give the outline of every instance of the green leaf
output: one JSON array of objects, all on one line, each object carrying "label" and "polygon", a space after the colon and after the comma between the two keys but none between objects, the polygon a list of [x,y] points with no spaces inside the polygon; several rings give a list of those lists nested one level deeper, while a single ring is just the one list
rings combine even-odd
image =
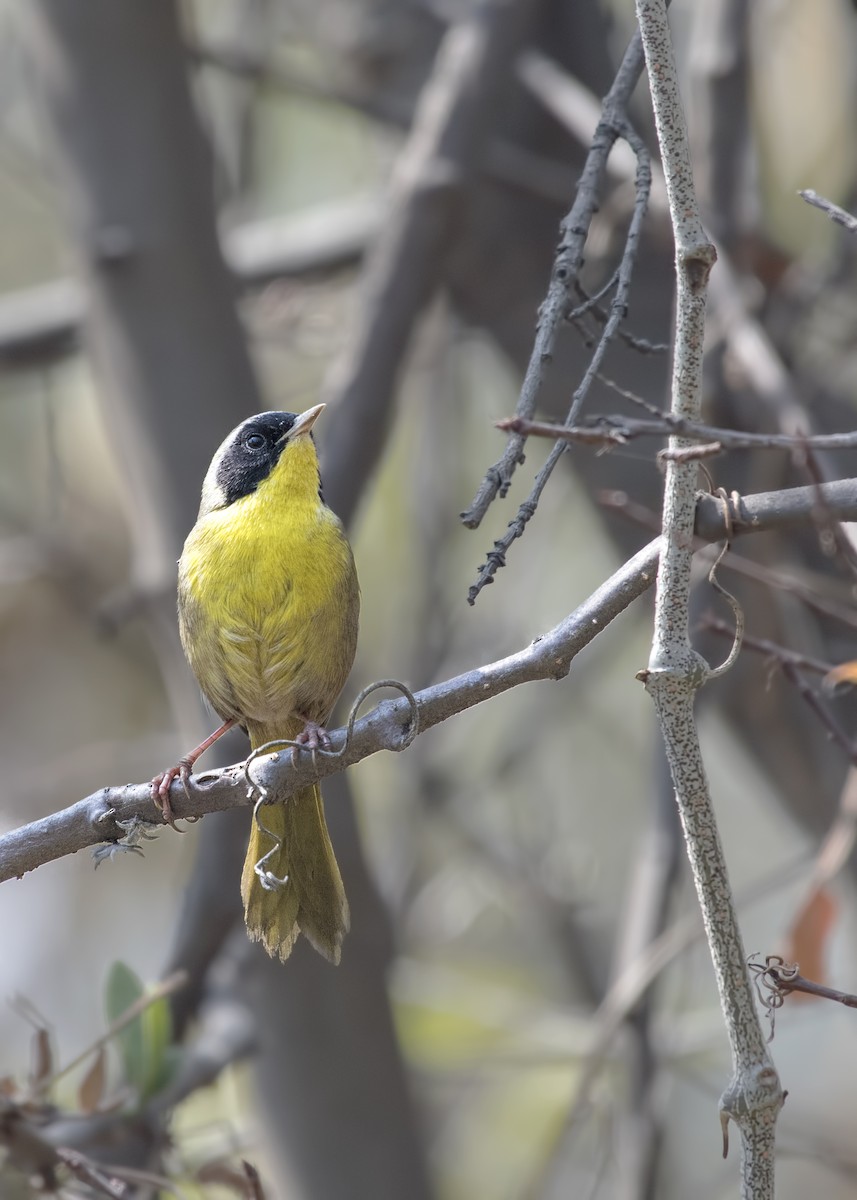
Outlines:
[{"label": "green leaf", "polygon": [[[105,992],[105,1004],[108,1023],[113,1025],[144,993],[143,984],[132,970],[122,962],[115,962],[109,970]],[[144,1036],[141,1019],[136,1018],[117,1032],[116,1039],[121,1058],[124,1081],[141,1095],[145,1072]]]},{"label": "green leaf", "polygon": [[[172,1032],[170,1008],[166,997],[162,996],[153,1000],[135,1017],[121,1028],[115,1035],[120,1054],[125,1083],[134,1089],[141,1104],[166,1083],[174,1068],[171,1052]],[[106,986],[105,1001],[108,1022],[112,1024],[122,1018],[130,1008],[145,996],[146,989],[136,974],[125,963],[115,962],[109,972]]]},{"label": "green leaf", "polygon": [[172,1039],[172,1026],[170,1008],[167,998],[162,996],[152,1002],[142,1014],[145,1072],[141,1093],[141,1098],[145,1100],[155,1093],[166,1083],[169,1074],[167,1058]]}]

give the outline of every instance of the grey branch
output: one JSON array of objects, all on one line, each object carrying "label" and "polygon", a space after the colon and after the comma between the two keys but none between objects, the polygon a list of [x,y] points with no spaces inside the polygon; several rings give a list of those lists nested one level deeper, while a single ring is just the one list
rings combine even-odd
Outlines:
[{"label": "grey branch", "polygon": [[[565,677],[574,656],[654,581],[659,541],[655,539],[634,556],[576,610],[545,635],[513,655],[422,690],[415,695],[420,733],[463,711],[525,682]],[[124,843],[141,821],[161,824],[151,797],[150,783],[106,787],[66,809],[0,837],[0,881],[18,877],[40,865],[101,842]],[[332,733],[332,754],[319,753],[314,767],[310,755],[305,753],[294,767],[288,749],[255,759],[251,769],[253,781],[282,799],[315,778],[325,778],[382,749],[397,750],[410,739],[411,703],[404,699],[384,701],[355,724],[347,746],[343,729]],[[248,804],[248,785],[242,764],[195,777],[187,797],[180,784],[172,786],[171,801],[177,818],[191,818]]]},{"label": "grey branch", "polygon": [[[550,364],[559,330],[567,314],[573,307],[573,286],[582,262],[584,246],[592,218],[597,209],[601,185],[612,146],[630,129],[625,109],[643,68],[642,44],[638,31],[631,40],[610,91],[605,99],[601,118],[583,169],[573,205],[561,226],[561,234],[547,295],[540,313],[533,349],[522,386],[516,412],[519,417],[532,417]],[[477,528],[494,499],[507,493],[514,470],[523,459],[524,438],[513,434],[502,457],[490,467],[469,509],[462,514],[462,520],[468,528]]]},{"label": "grey branch", "polygon": [[[564,678],[575,655],[653,583],[657,567],[660,539],[655,539],[628,561],[573,613],[529,646],[504,659],[464,673],[415,694],[420,733],[473,706],[529,681]],[[150,783],[104,788],[69,807],[0,837],[0,882],[20,876],[40,866],[84,848],[106,843],[131,849],[149,822],[157,826],[161,823],[150,797]],[[346,748],[344,728],[332,733],[334,755],[319,755],[315,768],[307,755],[294,767],[288,753],[276,753],[258,760],[252,768],[253,778],[283,799],[312,779],[330,776],[382,749],[397,750],[408,737],[411,719],[410,702],[405,699],[384,702],[356,723]],[[818,488],[808,487],[742,497],[732,501],[730,516],[724,499],[705,495],[698,497],[695,533],[706,541],[722,540],[728,533],[759,532],[810,518],[818,501]],[[177,817],[195,818],[249,804],[248,787],[242,764],[196,776],[189,798],[177,783],[170,796]],[[845,480],[821,486],[826,505],[844,519],[857,519],[857,480]]]},{"label": "grey branch", "polygon": [[844,228],[850,233],[857,233],[857,219],[839,206],[811,189],[799,191],[800,196],[808,203],[825,212],[830,219]]},{"label": "grey branch", "polygon": [[828,483],[742,497],[733,495],[728,504],[717,496],[705,494],[697,497],[694,533],[707,541],[718,541],[731,534],[767,531],[813,519],[822,502],[828,511],[843,521],[857,520],[857,479],[848,478]]},{"label": "grey branch", "polygon": [[[774,1128],[784,1095],[760,1025],[695,722],[694,703],[699,686],[725,668],[713,672],[689,642],[692,541],[696,511],[696,465],[676,457],[666,465],[663,516],[663,547],[657,580],[654,635],[648,670],[640,675],[656,707],[673,780],[691,868],[704,921],[732,1055],[733,1075],[719,1103],[725,1154],[729,1119],[737,1123],[742,1139],[741,1194],[744,1200],[773,1200]],[[698,422],[701,415],[703,346],[708,278],[717,256],[700,219],[665,0],[636,0],[675,241],[677,289],[671,410],[677,419]],[[687,439],[671,437],[670,449],[685,450]],[[739,632],[727,664],[732,662],[740,641]]]},{"label": "grey branch", "polygon": [[[578,417],[611,343],[618,333],[627,311],[632,277],[651,186],[651,163],[645,146],[628,121],[614,114],[611,118],[611,128],[624,139],[637,157],[634,207],[620,263],[611,281],[615,293],[603,328],[581,382],[574,391],[567,417],[567,424],[573,424]],[[515,540],[521,537],[539,502],[542,493],[556,465],[569,445],[559,439],[536,477],[532,488],[502,537],[496,541],[468,594],[468,602],[472,605],[484,586],[492,582],[498,568],[505,565],[505,555]],[[537,349],[543,329],[548,330],[551,348],[563,316],[570,317],[567,307],[569,285],[576,277],[582,258],[577,260],[572,271],[561,265],[569,255],[571,246],[577,246],[575,257],[581,252],[586,238],[576,226],[570,230],[566,229],[557,256],[551,288],[543,309],[535,344]],[[531,410],[536,401],[547,359],[543,350],[531,360],[528,376],[534,375],[532,387],[528,390],[526,377],[518,405],[518,413]],[[462,517],[467,525],[473,526],[474,508]],[[521,458],[519,454],[510,458],[510,471]],[[491,468],[486,479],[493,480],[497,468]],[[515,443],[514,435],[507,448],[507,457]]]},{"label": "grey branch", "polygon": [[[604,447],[620,445],[639,437],[666,437],[674,435],[719,445],[721,449],[756,449],[760,448],[794,450],[802,449],[845,450],[857,447],[857,431],[807,436],[784,434],[750,433],[712,426],[670,413],[664,413],[647,420],[623,416],[602,415],[580,426],[563,426],[550,422],[530,421],[515,417],[496,422],[497,427],[505,431]],[[666,451],[663,457],[670,458],[673,452]]]},{"label": "grey branch", "polygon": [[[642,48],[638,31],[629,45],[597,124],[572,208],[562,223],[548,292],[539,313],[535,339],[516,408],[516,416],[527,419],[535,411],[563,322],[573,318],[573,298],[579,286],[578,278],[589,227],[596,210],[608,156],[619,138],[626,143],[635,160],[635,202],[620,261],[607,289],[615,292],[590,362],[572,397],[565,424],[573,424],[579,415],[608,348],[618,333],[627,311],[631,281],[652,184],[652,168],[647,148],[627,117],[627,102],[642,69]],[[505,533],[496,540],[467,595],[472,606],[482,589],[493,580],[514,541],[522,536],[552,473],[569,444],[558,440]],[[494,498],[507,495],[515,467],[523,461],[524,435],[513,433],[501,458],[489,468],[469,509],[460,515],[468,528],[477,528]],[[531,85],[534,65],[542,73],[545,65],[542,59],[528,68]],[[559,72],[551,66],[550,90],[554,90]],[[573,134],[579,125],[576,119],[570,123]]]}]

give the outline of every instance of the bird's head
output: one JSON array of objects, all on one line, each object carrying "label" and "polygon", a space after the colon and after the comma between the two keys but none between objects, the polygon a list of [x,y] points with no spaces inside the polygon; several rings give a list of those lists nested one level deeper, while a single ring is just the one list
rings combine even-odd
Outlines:
[{"label": "bird's head", "polygon": [[243,498],[251,495],[267,484],[276,482],[297,493],[320,494],[318,463],[311,430],[326,405],[319,404],[299,414],[273,411],[252,416],[236,427],[225,439],[215,454],[203,483],[200,516],[228,506]]}]

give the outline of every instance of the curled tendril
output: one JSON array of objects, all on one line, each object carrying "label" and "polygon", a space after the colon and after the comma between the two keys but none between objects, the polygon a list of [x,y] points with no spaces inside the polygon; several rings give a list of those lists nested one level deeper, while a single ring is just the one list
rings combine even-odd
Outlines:
[{"label": "curled tendril", "polygon": [[265,867],[266,862],[279,851],[282,845],[282,839],[263,823],[260,816],[260,809],[267,801],[267,789],[259,787],[260,795],[254,806],[253,818],[260,831],[273,840],[273,846],[254,864],[254,871],[259,880],[262,887],[267,891],[275,891],[284,888],[288,882],[289,876],[279,877]]},{"label": "curled tendril", "polygon": [[716,575],[717,569],[730,548],[734,527],[734,516],[740,512],[741,495],[734,491],[728,497],[724,488],[719,488],[712,492],[724,502],[724,515],[727,536],[721,549],[709,572],[709,582],[714,589],[726,599],[733,611],[735,619],[735,630],[732,647],[727,657],[722,664],[709,670],[707,679],[713,679],[723,675],[734,665],[742,646],[745,624],[743,611],[738,601],[720,582]]},{"label": "curled tendril", "polygon": [[799,975],[799,964],[786,962],[780,955],[767,955],[763,963],[756,961],[757,955],[753,954],[748,962],[757,996],[768,1017],[770,1030],[768,1041],[772,1041],[774,1036],[776,1011],[781,1008],[790,990],[788,983]]},{"label": "curled tendril", "polygon": [[[280,878],[266,868],[265,863],[281,849],[283,840],[263,823],[260,816],[261,808],[270,801],[268,789],[251,775],[251,766],[259,757],[281,749],[306,750],[306,746],[295,739],[276,739],[253,750],[242,766],[248,787],[248,798],[255,798],[253,818],[259,830],[273,840],[274,844],[254,866],[254,870],[263,888],[269,891],[279,890],[287,885],[288,876]],[[387,688],[399,691],[409,703],[411,717],[396,750],[404,750],[413,742],[419,731],[419,710],[415,696],[406,685],[397,680],[385,679],[373,683],[363,688],[353,702],[347,719],[343,744],[337,749],[316,746],[310,750],[315,764],[317,754],[336,759],[343,756],[351,743],[358,713],[363,703],[373,692]]]}]

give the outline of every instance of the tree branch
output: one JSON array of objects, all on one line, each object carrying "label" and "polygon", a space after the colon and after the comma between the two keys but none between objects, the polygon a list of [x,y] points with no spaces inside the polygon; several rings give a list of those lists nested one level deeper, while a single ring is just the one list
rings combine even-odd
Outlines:
[{"label": "tree branch", "polygon": [[[733,1076],[719,1103],[725,1153],[728,1146],[728,1120],[736,1122],[742,1139],[742,1197],[746,1200],[772,1200],[774,1193],[774,1129],[784,1096],[759,1021],[695,723],[694,706],[697,690],[716,674],[689,641],[689,603],[696,501],[696,464],[675,459],[667,463],[663,515],[663,549],[658,573],[654,636],[648,669],[640,675],[654,703],[662,730],[698,898],[702,911],[732,1055]],[[681,420],[700,421],[703,353],[707,284],[717,254],[701,225],[665,0],[636,0],[675,240],[677,289],[675,345],[671,394],[671,412]],[[673,436],[670,449],[685,450],[688,440]]]},{"label": "tree branch", "polygon": [[[530,418],[535,411],[553,355],[558,335],[567,314],[573,307],[573,285],[582,264],[584,247],[593,215],[597,210],[601,185],[612,146],[630,130],[626,114],[627,104],[643,69],[643,55],[639,33],[635,31],[603,106],[602,115],[583,169],[572,208],[561,224],[561,234],[547,294],[539,314],[535,340],[516,409],[516,416]],[[501,458],[489,468],[470,507],[460,517],[468,528],[477,528],[494,499],[507,494],[514,471],[523,459],[524,438],[516,434],[511,437]]]},{"label": "tree branch", "polygon": [[[467,672],[415,694],[420,733],[481,702],[528,681],[563,678],[576,654],[653,583],[657,567],[660,539],[653,540],[628,561],[567,618],[528,647],[504,659]],[[132,851],[142,835],[133,822],[161,823],[150,797],[150,783],[103,788],[68,808],[0,836],[0,882],[19,876],[44,864],[87,847],[110,842]],[[382,749],[398,750],[412,722],[409,700],[386,701],[356,723],[347,745],[345,728],[332,733],[333,755],[319,755],[315,768],[305,754],[294,767],[289,754],[273,754],[254,763],[252,776],[283,798],[312,780],[330,776]],[[696,535],[706,543],[721,540],[730,532],[758,532],[810,518],[817,499],[817,488],[809,487],[742,497],[728,521],[726,501],[704,494],[697,498]],[[179,784],[174,784],[170,801],[178,818],[191,819],[249,804],[248,787],[241,764],[197,776],[189,798]],[[857,519],[857,479],[821,486],[827,504],[844,519]]]},{"label": "tree branch", "polygon": [[[804,449],[844,450],[857,448],[857,432],[812,435],[804,438],[799,435],[754,433],[712,426],[671,413],[661,413],[647,420],[620,415],[600,415],[578,426],[563,426],[552,422],[532,421],[515,417],[501,419],[495,423],[498,429],[528,436],[551,438],[609,449],[640,437],[665,437],[676,435],[715,444],[715,453],[727,449],[737,450],[762,448],[794,451]],[[668,450],[659,455],[666,462],[672,455]]]},{"label": "tree branch", "polygon": [[[550,631],[516,654],[442,682],[415,694],[420,733],[473,706],[528,681],[564,678],[574,656],[653,582],[659,542],[653,541],[626,563],[582,605]],[[104,788],[66,809],[0,837],[0,882],[21,875],[57,858],[103,842],[116,842],[134,850],[140,837],[139,822],[161,823],[151,797],[151,783]],[[315,766],[305,753],[295,767],[288,752],[271,753],[255,760],[250,768],[253,782],[283,798],[315,779],[324,779],[382,749],[397,750],[409,742],[413,714],[410,700],[385,701],[355,723],[348,742],[343,728],[332,733],[332,753],[318,752]],[[177,818],[191,818],[248,804],[248,785],[243,763],[199,776],[188,797],[179,783],[172,786],[171,803]]]},{"label": "tree branch", "polygon": [[850,233],[857,233],[857,218],[831,201],[811,189],[799,190],[799,195],[808,203],[825,212],[830,219],[844,228]]},{"label": "tree branch", "polygon": [[743,497],[734,494],[728,502],[710,493],[697,496],[694,531],[697,536],[711,543],[741,533],[768,531],[815,518],[821,500],[828,511],[844,521],[857,520],[857,479],[842,479],[830,483],[756,494]]}]

